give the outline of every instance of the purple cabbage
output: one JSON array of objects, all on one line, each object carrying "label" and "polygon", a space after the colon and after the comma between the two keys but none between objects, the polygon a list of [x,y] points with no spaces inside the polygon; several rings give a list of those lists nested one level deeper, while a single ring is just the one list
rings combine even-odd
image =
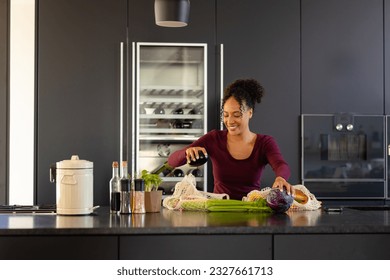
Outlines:
[{"label": "purple cabbage", "polygon": [[283,192],[278,189],[272,189],[269,193],[266,198],[267,204],[273,211],[277,213],[281,213],[285,212],[289,209],[293,202],[293,198],[292,196],[287,194],[285,190]]}]

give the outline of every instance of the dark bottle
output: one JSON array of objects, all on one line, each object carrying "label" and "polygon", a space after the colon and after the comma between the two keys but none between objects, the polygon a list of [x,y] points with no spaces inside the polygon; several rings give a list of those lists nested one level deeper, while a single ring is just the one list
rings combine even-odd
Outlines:
[{"label": "dark bottle", "polygon": [[191,174],[195,177],[201,177],[203,176],[203,172],[198,168],[194,169],[190,169],[187,173],[188,175]]},{"label": "dark bottle", "polygon": [[175,169],[173,172],[174,177],[183,177],[184,175],[184,174],[183,170],[179,169]]},{"label": "dark bottle", "polygon": [[189,121],[184,121],[184,122],[180,120],[177,120],[173,122],[172,127],[175,128],[190,128],[192,127],[192,123]]},{"label": "dark bottle", "polygon": [[153,113],[156,114],[165,114],[165,110],[164,109],[161,105],[159,106],[155,109]]},{"label": "dark bottle", "polygon": [[131,212],[131,198],[132,200],[131,193],[131,180],[126,178],[122,178],[120,182],[121,184],[121,195],[120,199],[121,203],[120,210],[120,214],[130,214]]},{"label": "dark bottle", "polygon": [[197,167],[202,165],[206,163],[208,159],[208,156],[206,155],[201,151],[199,151],[198,154],[199,154],[199,158],[190,161],[189,164],[191,166]]},{"label": "dark bottle", "polygon": [[182,114],[180,115],[184,114],[184,113],[183,109],[179,107],[180,108],[177,108],[171,111],[173,112],[170,113],[175,114]]},{"label": "dark bottle", "polygon": [[112,162],[112,177],[109,183],[110,191],[110,212],[115,214],[119,212],[120,210],[120,184],[119,169],[119,165],[117,161]]}]

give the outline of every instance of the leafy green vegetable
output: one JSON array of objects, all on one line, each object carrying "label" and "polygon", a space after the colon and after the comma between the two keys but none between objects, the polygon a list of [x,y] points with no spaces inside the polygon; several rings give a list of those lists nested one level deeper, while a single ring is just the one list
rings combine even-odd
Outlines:
[{"label": "leafy green vegetable", "polygon": [[222,212],[271,212],[272,210],[267,205],[265,199],[260,199],[257,201],[252,201],[254,202],[235,200],[229,200],[211,199],[209,200],[189,200],[181,202],[181,208],[185,210],[199,211]]},{"label": "leafy green vegetable", "polygon": [[162,183],[162,180],[158,174],[152,174],[150,173],[146,170],[142,170],[141,175],[141,179],[143,179],[145,183],[145,191],[150,191],[157,190],[159,185]]},{"label": "leafy green vegetable", "polygon": [[207,210],[212,212],[217,211],[222,212],[220,211],[229,212],[241,212],[245,211],[254,212],[271,212],[271,209],[268,207],[265,199],[260,199],[256,201],[251,201],[229,200],[221,200],[211,199],[206,202],[206,206]]}]

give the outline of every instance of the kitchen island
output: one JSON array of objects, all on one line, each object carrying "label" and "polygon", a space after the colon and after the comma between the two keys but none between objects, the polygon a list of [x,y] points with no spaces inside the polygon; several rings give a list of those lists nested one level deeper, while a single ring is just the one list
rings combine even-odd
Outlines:
[{"label": "kitchen island", "polygon": [[92,214],[84,216],[63,216],[52,214],[0,214],[0,259],[390,259],[390,211],[376,210],[367,211],[345,208],[341,213],[327,213],[320,209],[315,211],[290,212],[282,214],[233,212],[206,212],[174,211],[163,208],[159,213],[120,215],[109,214],[109,207],[101,207]]}]

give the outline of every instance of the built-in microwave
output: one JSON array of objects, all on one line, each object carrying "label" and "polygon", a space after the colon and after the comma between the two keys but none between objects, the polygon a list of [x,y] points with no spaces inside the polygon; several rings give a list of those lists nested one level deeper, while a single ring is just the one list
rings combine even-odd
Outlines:
[{"label": "built-in microwave", "polygon": [[321,199],[384,199],[387,193],[386,186],[385,157],[386,153],[385,144],[385,115],[359,115],[347,113],[337,114],[305,114],[301,116],[302,158],[301,174],[302,182],[317,197]]}]

